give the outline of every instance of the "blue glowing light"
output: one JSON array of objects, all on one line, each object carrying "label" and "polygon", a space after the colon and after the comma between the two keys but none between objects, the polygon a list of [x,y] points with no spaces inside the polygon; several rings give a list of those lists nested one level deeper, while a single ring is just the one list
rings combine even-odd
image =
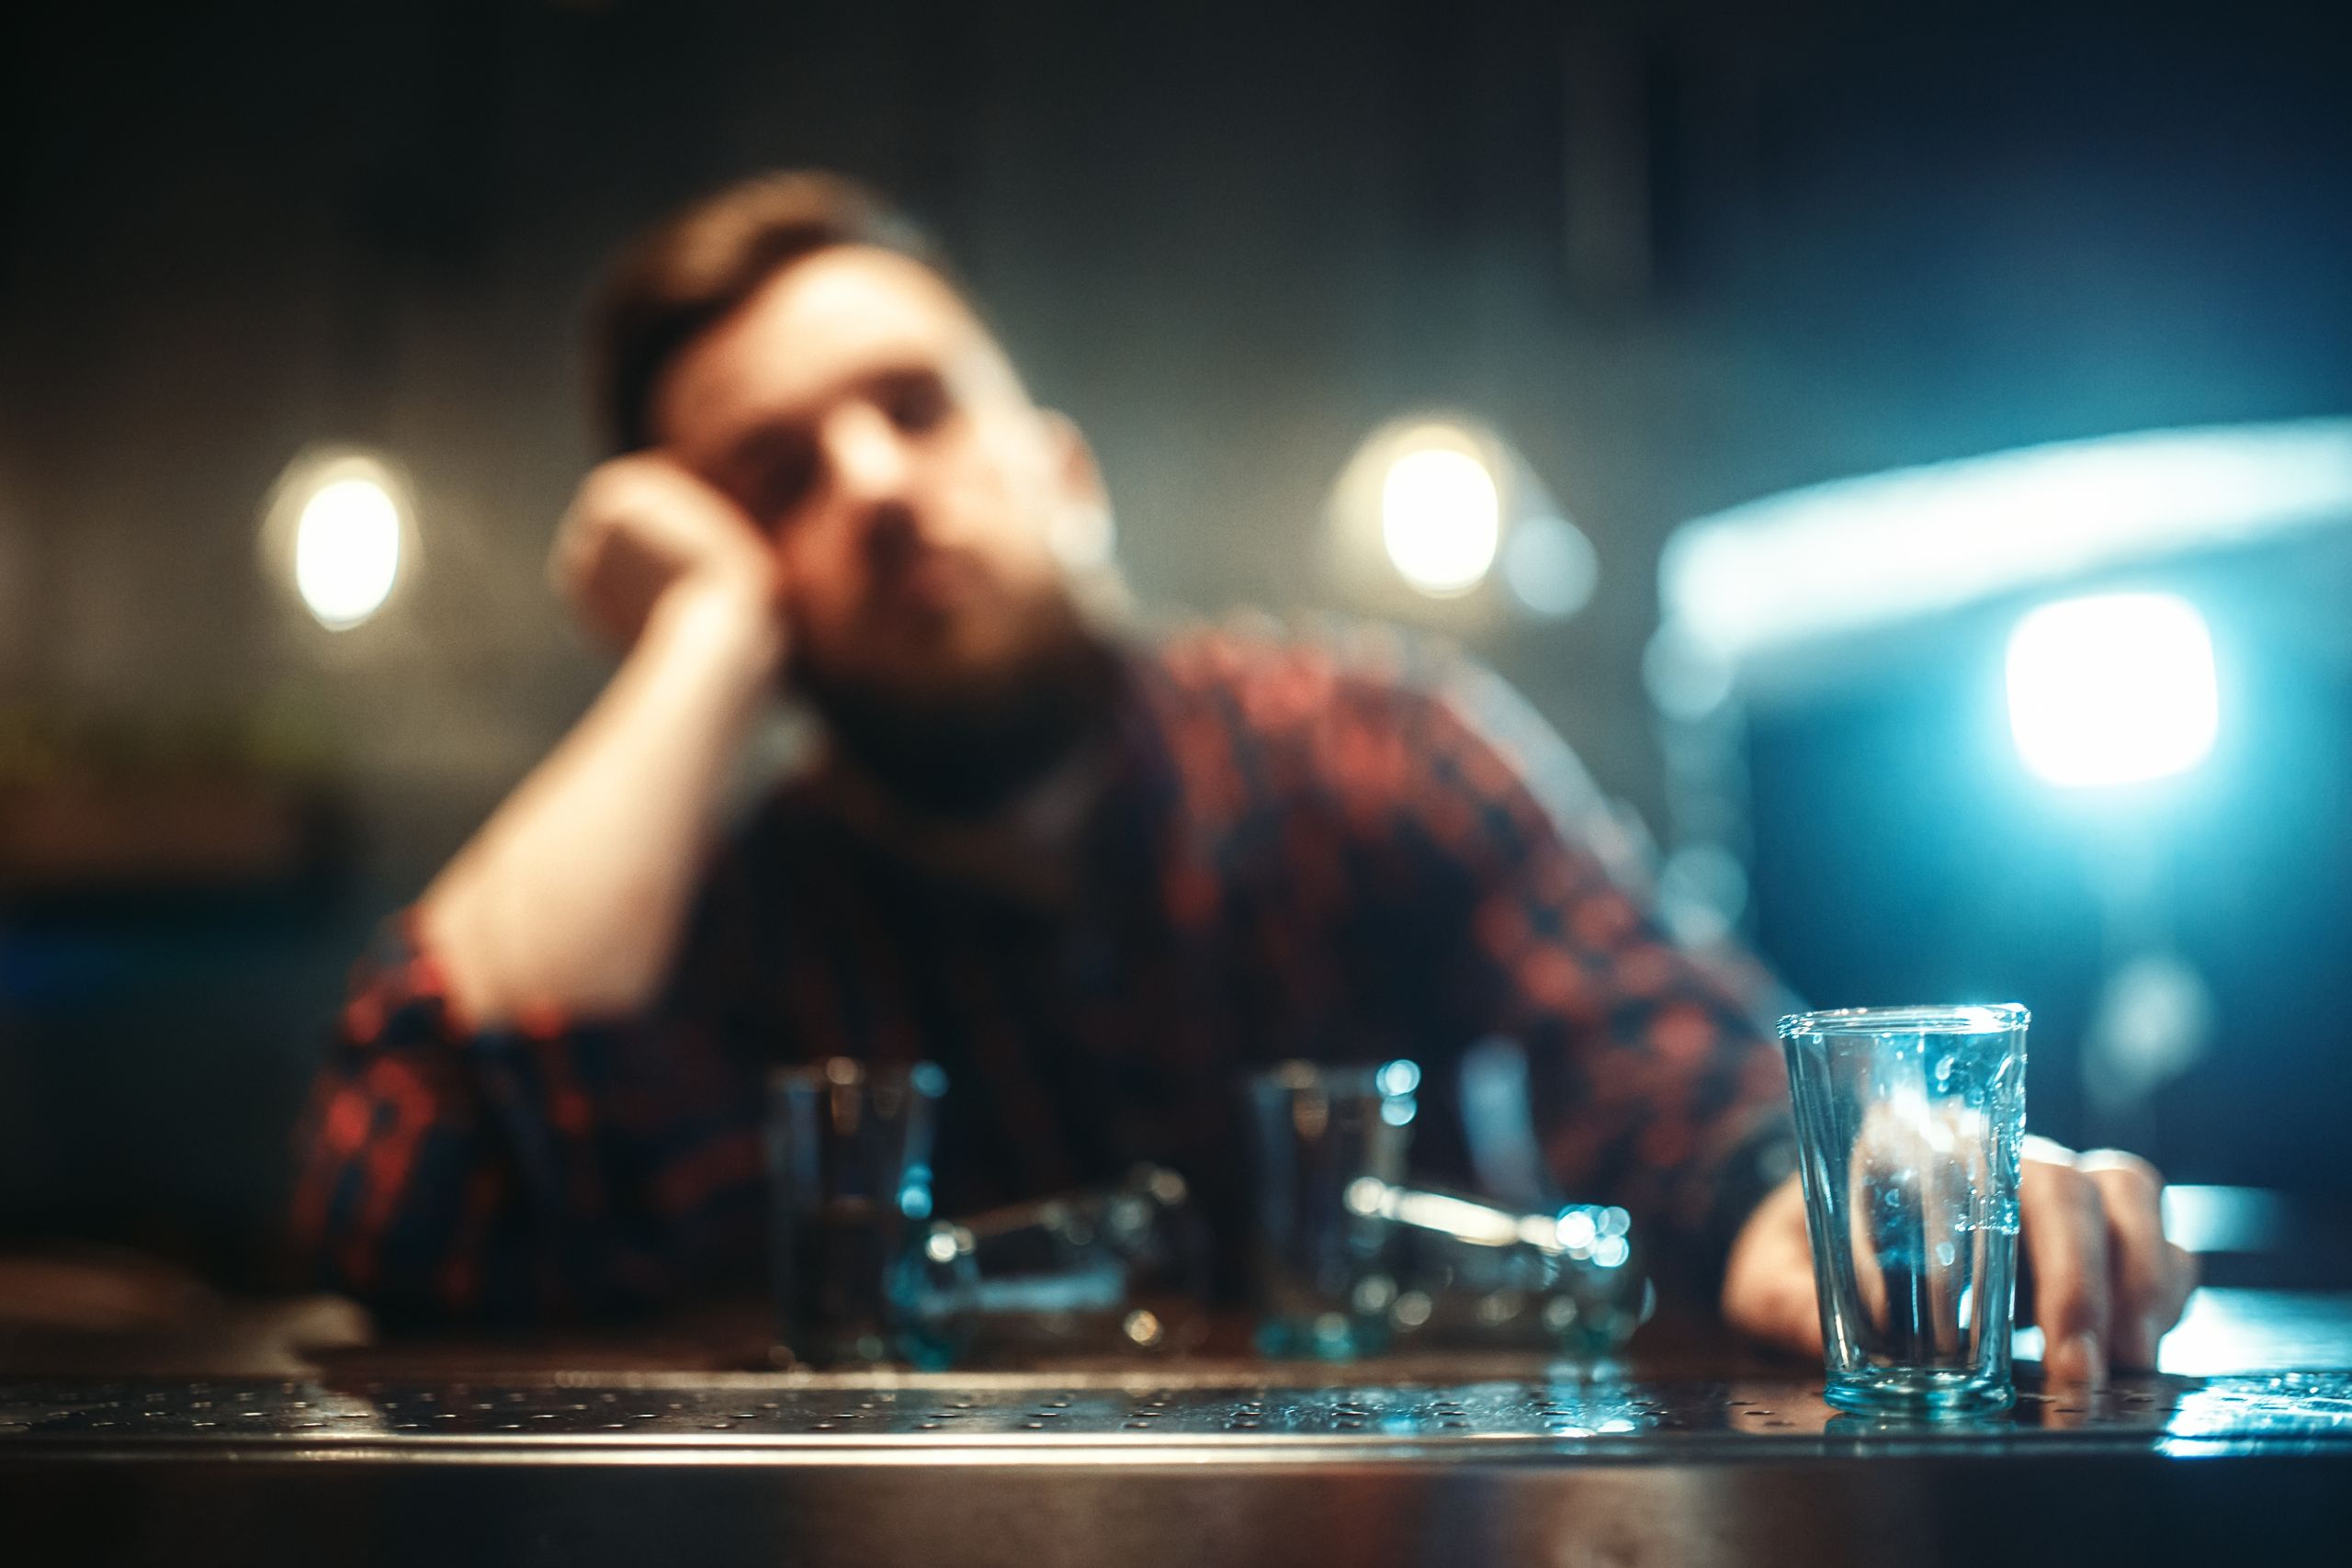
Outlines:
[{"label": "blue glowing light", "polygon": [[2177,596],[2158,593],[2114,593],[2066,600],[2042,606],[2022,618],[2008,639],[2007,682],[2011,729],[2021,759],[2035,775],[2062,787],[2112,785],[2165,777],[2192,768],[2211,751],[2218,724],[2218,694],[2210,634],[2199,611]]},{"label": "blue glowing light", "polygon": [[1776,648],[1875,626],[2208,548],[2339,525],[2352,505],[2352,418],[2111,435],[1845,479],[1777,494],[1683,525],[1668,542],[1659,567],[1662,607],[1672,634],[1734,663]]},{"label": "blue glowing light", "polygon": [[1562,516],[1539,514],[1522,518],[1510,531],[1501,552],[1503,577],[1512,594],[1531,612],[1548,618],[1566,618],[1589,603],[1598,581],[1599,564],[1595,550],[1586,536]]}]

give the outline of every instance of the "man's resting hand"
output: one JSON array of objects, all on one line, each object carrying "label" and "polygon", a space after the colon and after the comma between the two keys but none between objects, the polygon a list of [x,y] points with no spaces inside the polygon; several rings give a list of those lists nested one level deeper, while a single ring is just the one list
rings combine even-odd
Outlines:
[{"label": "man's resting hand", "polygon": [[645,451],[606,460],[587,474],[561,524],[550,561],[550,576],[588,630],[619,651],[634,646],[656,604],[674,588],[707,589],[768,614],[776,614],[776,570],[774,556],[752,519],[726,495],[661,451]]},{"label": "man's resting hand", "polygon": [[[2194,1258],[2164,1237],[2160,1212],[2161,1177],[2145,1160],[2120,1151],[2101,1150],[2077,1156],[2047,1139],[2027,1139],[2019,1190],[2022,1253],[2034,1276],[2031,1309],[2046,1337],[2045,1367],[2054,1380],[2104,1383],[2109,1368],[2153,1369],[2160,1337],[2178,1321],[2198,1275]],[[1722,1312],[1734,1327],[1787,1348],[1819,1354],[1823,1344],[1802,1190],[1792,1176],[1760,1203],[1734,1243],[1723,1291]]]}]

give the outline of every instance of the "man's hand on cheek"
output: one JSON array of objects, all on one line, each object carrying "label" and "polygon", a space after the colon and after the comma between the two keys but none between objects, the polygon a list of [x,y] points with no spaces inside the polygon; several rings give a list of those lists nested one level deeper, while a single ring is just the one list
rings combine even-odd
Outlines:
[{"label": "man's hand on cheek", "polygon": [[633,646],[658,602],[682,585],[737,598],[747,613],[775,614],[778,597],[775,555],[751,518],[729,497],[662,451],[645,451],[607,460],[588,473],[558,531],[549,574],[583,624],[603,641],[622,651]]},{"label": "man's hand on cheek", "polygon": [[[2195,1258],[2163,1237],[2160,1212],[2161,1178],[2144,1159],[2111,1149],[2077,1156],[2046,1139],[2028,1138],[2020,1185],[2021,1256],[2031,1276],[2030,1298],[2018,1306],[2044,1329],[2046,1371],[2053,1380],[2103,1383],[2110,1369],[2153,1368],[2162,1335],[2177,1322],[2196,1280]],[[1792,1350],[1818,1355],[1823,1346],[1802,1191],[1794,1177],[1766,1197],[1740,1232],[1729,1258],[1721,1303],[1725,1321],[1747,1334]]]}]

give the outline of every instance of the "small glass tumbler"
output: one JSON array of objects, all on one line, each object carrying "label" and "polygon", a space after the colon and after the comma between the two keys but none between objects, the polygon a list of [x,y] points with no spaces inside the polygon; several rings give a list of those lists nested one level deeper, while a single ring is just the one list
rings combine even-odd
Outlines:
[{"label": "small glass tumbler", "polygon": [[1421,1074],[1414,1063],[1398,1059],[1377,1066],[1339,1066],[1293,1061],[1250,1076],[1246,1082],[1255,1155],[1253,1255],[1258,1348],[1269,1356],[1345,1359],[1379,1349],[1390,1337],[1389,1309],[1396,1297],[1395,1227],[1384,1215],[1351,1211],[1344,1198],[1353,1184],[1367,1178],[1395,1185],[1402,1176]]},{"label": "small glass tumbler", "polygon": [[1778,1028],[1788,1057],[1826,1356],[1826,1399],[1847,1411],[1958,1416],[2004,1408],[2014,1401],[2011,1359],[2028,1011],[2007,1005],[1838,1010],[1784,1018]]},{"label": "small glass tumbler", "polygon": [[926,1364],[941,1360],[894,1289],[913,1226],[932,1214],[932,1153],[937,1104],[946,1089],[945,1074],[934,1064],[873,1067],[847,1057],[772,1071],[766,1131],[771,1191],[771,1246],[779,1359],[813,1367],[853,1365],[901,1358]]}]

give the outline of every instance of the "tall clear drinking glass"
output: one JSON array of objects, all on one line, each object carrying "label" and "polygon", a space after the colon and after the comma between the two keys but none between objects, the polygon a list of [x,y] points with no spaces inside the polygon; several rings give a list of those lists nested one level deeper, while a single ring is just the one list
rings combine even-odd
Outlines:
[{"label": "tall clear drinking glass", "polygon": [[2020,1005],[1839,1010],[1783,1018],[1779,1032],[1788,1056],[1799,1137],[1802,1176],[1826,1348],[1827,1402],[1859,1412],[1966,1413],[2003,1408],[2014,1401],[2010,1359],[2029,1012]]},{"label": "tall clear drinking glass", "polygon": [[1416,1064],[1397,1059],[1379,1066],[1345,1066],[1291,1061],[1250,1077],[1246,1084],[1253,1128],[1255,1193],[1254,1256],[1259,1348],[1268,1355],[1346,1359],[1381,1348],[1391,1334],[1388,1311],[1396,1295],[1394,1225],[1381,1214],[1351,1209],[1344,1197],[1354,1184],[1368,1178],[1392,1185],[1401,1180],[1420,1076]]},{"label": "tall clear drinking glass", "polygon": [[852,1365],[901,1358],[930,1365],[944,1359],[945,1347],[930,1344],[923,1325],[899,1296],[899,1263],[912,1239],[912,1226],[932,1215],[932,1152],[936,1110],[947,1082],[936,1064],[873,1067],[846,1057],[775,1070],[770,1076],[766,1144],[771,1184],[771,1247],[778,1344],[791,1361],[818,1366]]}]

